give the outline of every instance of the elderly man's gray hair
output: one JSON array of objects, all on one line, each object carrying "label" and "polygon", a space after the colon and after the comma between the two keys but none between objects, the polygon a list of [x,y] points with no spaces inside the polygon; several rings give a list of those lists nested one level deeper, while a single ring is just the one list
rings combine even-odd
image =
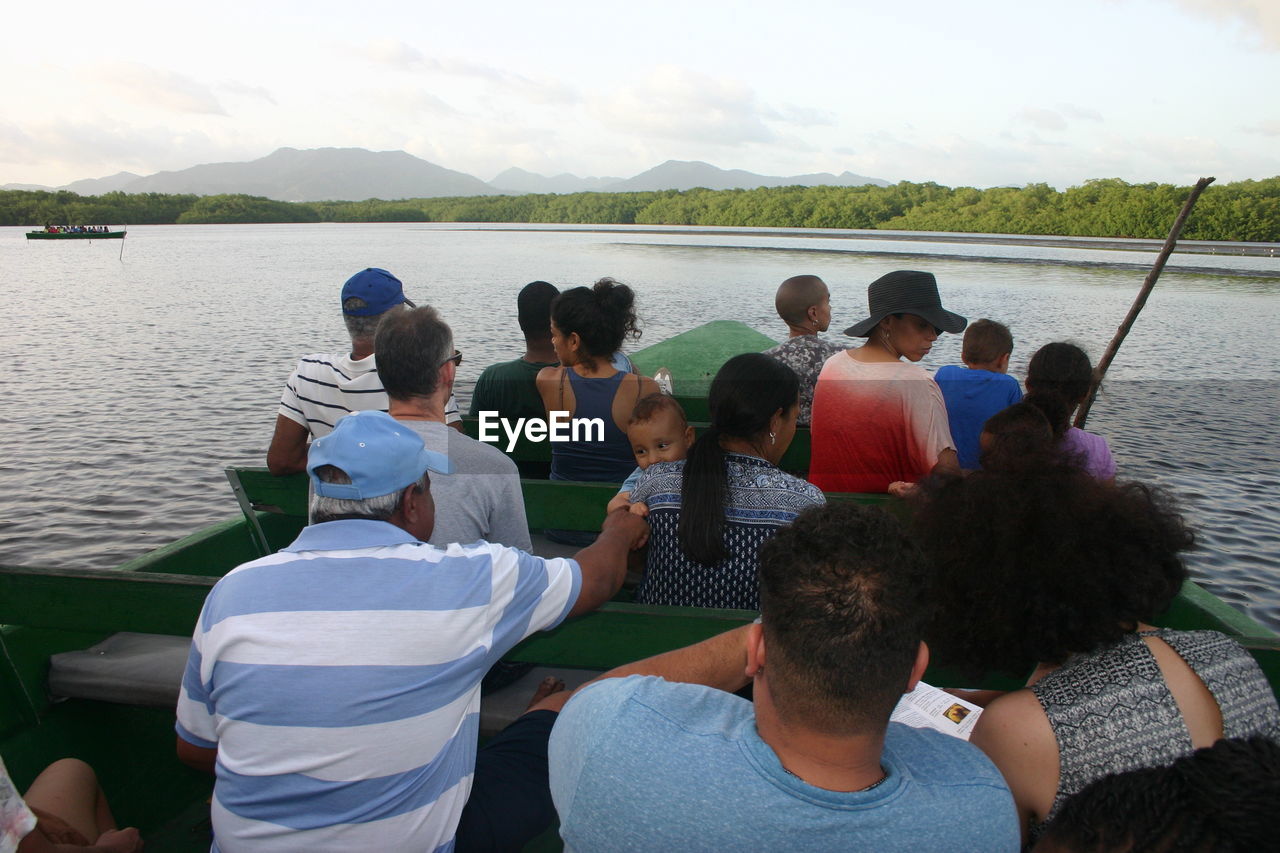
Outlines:
[{"label": "elderly man's gray hair", "polygon": [[[337,520],[354,519],[388,521],[400,510],[403,502],[404,488],[393,493],[360,500],[327,497],[313,494],[311,498],[309,523],[314,524]],[[317,468],[315,473],[320,480],[327,483],[347,484],[351,482],[350,477],[336,466],[326,465]],[[414,487],[420,492],[429,489],[429,474],[425,471]]]},{"label": "elderly man's gray hair", "polygon": [[[381,314],[366,316],[356,316],[344,313],[344,320],[349,336],[353,340],[369,340],[373,339],[380,321],[389,314],[403,310],[407,307],[402,303],[394,306]],[[350,297],[343,301],[343,311],[358,310],[367,307],[367,301],[360,297]]]}]

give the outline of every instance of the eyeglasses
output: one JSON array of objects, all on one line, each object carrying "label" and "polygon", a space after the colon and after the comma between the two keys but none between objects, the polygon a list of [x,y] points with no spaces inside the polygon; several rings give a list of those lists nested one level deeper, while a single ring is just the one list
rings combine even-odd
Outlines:
[{"label": "eyeglasses", "polygon": [[455,364],[456,366],[462,364],[463,356],[461,352],[455,349],[452,356],[451,356],[441,363],[441,367],[451,362]]}]

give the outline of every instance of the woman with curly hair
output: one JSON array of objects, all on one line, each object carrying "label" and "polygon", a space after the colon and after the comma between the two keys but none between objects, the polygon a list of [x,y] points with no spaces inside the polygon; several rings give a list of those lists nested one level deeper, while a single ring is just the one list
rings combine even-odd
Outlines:
[{"label": "woman with curly hair", "polygon": [[[578,287],[561,292],[551,303],[551,341],[560,365],[541,369],[535,381],[547,413],[567,412],[572,419],[600,419],[603,424],[603,440],[590,440],[594,435],[576,441],[553,443],[550,479],[621,483],[632,473],[636,463],[625,429],[638,400],[661,391],[654,379],[618,370],[611,361],[626,337],[639,337],[632,289],[607,277],[590,287]],[[547,531],[548,538],[573,544],[589,544],[595,536],[571,531]]]},{"label": "woman with curly hair", "polygon": [[1001,696],[988,704],[971,737],[1003,772],[1033,840],[1069,797],[1103,775],[1164,764],[1224,737],[1280,736],[1280,713],[1269,684],[1250,655],[1235,642],[1214,631],[1178,631],[1154,628],[1151,623],[1166,610],[1188,576],[1180,554],[1194,544],[1194,537],[1167,496],[1142,484],[1108,485],[1072,467],[1059,465],[1037,470],[982,472],[942,485],[916,515],[916,530],[936,568],[934,599],[942,609],[929,635],[934,660],[963,669],[1023,674],[1035,668],[1027,687]]},{"label": "woman with curly hair", "polygon": [[1275,811],[1280,799],[1280,743],[1261,737],[1245,739],[1223,739],[1163,767],[1147,768],[1104,777],[1067,801],[1034,850],[1038,853],[1239,853],[1272,850],[1276,847]]}]

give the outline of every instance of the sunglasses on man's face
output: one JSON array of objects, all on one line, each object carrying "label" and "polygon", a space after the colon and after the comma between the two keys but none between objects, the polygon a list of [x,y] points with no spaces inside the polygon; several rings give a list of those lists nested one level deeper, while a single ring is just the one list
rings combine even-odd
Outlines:
[{"label": "sunglasses on man's face", "polygon": [[441,366],[451,362],[456,366],[461,364],[463,359],[462,353],[458,350],[454,350],[453,355],[443,361]]}]

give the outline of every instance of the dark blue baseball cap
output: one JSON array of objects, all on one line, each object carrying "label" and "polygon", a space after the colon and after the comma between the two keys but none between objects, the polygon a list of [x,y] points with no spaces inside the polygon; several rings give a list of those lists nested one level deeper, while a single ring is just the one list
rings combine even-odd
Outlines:
[{"label": "dark blue baseball cap", "polygon": [[388,271],[380,268],[368,268],[350,277],[343,286],[341,300],[344,305],[349,298],[357,297],[365,301],[365,307],[354,309],[343,308],[344,314],[352,316],[372,316],[381,314],[402,303],[414,308],[414,304],[404,296],[401,281]]}]

